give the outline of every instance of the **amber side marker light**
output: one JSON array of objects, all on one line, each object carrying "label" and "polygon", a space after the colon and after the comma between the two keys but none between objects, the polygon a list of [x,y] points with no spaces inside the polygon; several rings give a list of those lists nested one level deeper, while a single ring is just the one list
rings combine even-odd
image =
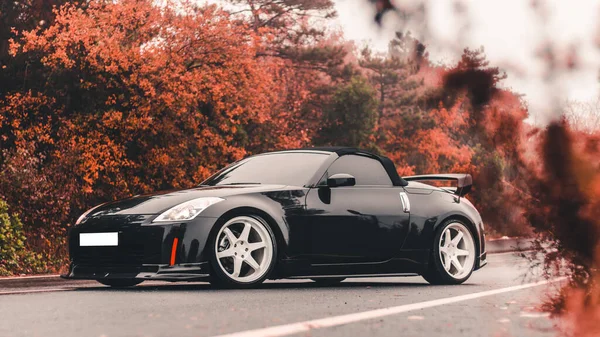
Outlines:
[{"label": "amber side marker light", "polygon": [[171,253],[170,262],[170,266],[172,266],[175,264],[176,254],[178,242],[178,238],[174,238],[173,241]]}]

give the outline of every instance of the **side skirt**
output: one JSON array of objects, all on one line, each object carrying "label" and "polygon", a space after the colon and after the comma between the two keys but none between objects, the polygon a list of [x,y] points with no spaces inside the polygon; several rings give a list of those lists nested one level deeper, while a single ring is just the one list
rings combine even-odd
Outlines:
[{"label": "side skirt", "polygon": [[360,274],[338,275],[317,275],[295,276],[291,276],[286,278],[293,279],[305,279],[310,278],[308,279],[330,278],[341,278],[339,277],[347,278],[351,278],[374,277],[405,277],[418,276],[421,274],[415,273],[392,273],[390,274]]},{"label": "side skirt", "polygon": [[391,276],[409,276],[421,274],[427,269],[427,265],[429,254],[428,250],[416,250],[407,252],[403,256],[382,261],[355,263],[335,263],[327,264],[321,263],[317,264],[311,263],[310,259],[306,258],[300,259],[289,259],[281,260],[276,273],[272,278],[300,278],[335,277]]}]

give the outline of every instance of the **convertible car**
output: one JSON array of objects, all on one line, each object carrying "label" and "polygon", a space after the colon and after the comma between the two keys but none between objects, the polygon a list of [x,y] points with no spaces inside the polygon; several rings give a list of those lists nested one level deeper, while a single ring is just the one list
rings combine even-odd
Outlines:
[{"label": "convertible car", "polygon": [[[329,285],[350,277],[422,275],[431,284],[459,284],[468,279],[473,272],[486,264],[484,225],[478,212],[464,196],[471,188],[472,180],[469,174],[447,174],[400,177],[390,159],[354,148],[311,148],[266,153],[249,157],[227,166],[195,188],[137,196],[96,206],[80,216],[69,235],[70,267],[66,278],[96,280],[103,284],[116,287],[133,286],[147,280],[188,281],[209,281],[215,285],[229,287],[252,287],[267,279],[306,278]],[[435,187],[440,179],[451,181],[451,187]],[[435,182],[427,184],[418,181]]]}]

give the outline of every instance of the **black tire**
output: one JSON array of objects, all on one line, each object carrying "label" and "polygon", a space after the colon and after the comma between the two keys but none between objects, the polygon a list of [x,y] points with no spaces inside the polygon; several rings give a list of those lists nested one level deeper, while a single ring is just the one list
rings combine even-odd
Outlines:
[{"label": "black tire", "polygon": [[103,279],[101,280],[96,280],[100,283],[104,285],[116,288],[120,288],[131,287],[135,286],[143,282],[145,280],[131,279]]},{"label": "black tire", "polygon": [[[462,225],[466,228],[468,233],[475,244],[475,238],[468,225],[461,221],[452,219],[446,221],[441,225],[437,229],[434,237],[432,251],[431,253],[427,271],[421,275],[428,283],[435,285],[457,285],[466,281],[471,275],[474,269],[475,263],[464,277],[456,278],[450,275],[444,268],[440,255],[440,242],[442,235],[445,231],[446,228],[453,224],[457,223]],[[474,245],[475,251],[476,253],[476,245]]]},{"label": "black tire", "polygon": [[339,284],[341,282],[347,278],[340,277],[338,278],[315,278],[311,279],[319,285],[326,286],[331,286]]},{"label": "black tire", "polygon": [[[218,222],[208,243],[210,265],[211,271],[209,281],[214,287],[221,288],[234,288],[243,289],[255,287],[268,279],[276,264],[278,250],[276,238],[270,225],[265,220],[258,216],[254,215],[236,215]],[[219,231],[228,221],[241,216],[253,218],[262,224],[270,237],[272,245],[272,258],[266,272],[258,279],[251,282],[238,282],[227,275],[221,268],[216,256],[215,245]]]}]

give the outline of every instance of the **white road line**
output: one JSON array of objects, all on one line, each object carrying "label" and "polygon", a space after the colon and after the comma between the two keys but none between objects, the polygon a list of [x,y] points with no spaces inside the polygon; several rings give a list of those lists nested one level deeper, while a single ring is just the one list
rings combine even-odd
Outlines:
[{"label": "white road line", "polygon": [[50,274],[52,275],[42,275],[26,276],[22,276],[4,277],[0,277],[0,282],[4,280],[9,280],[28,279],[47,278],[57,278],[61,276],[57,274],[55,275]]},{"label": "white road line", "polygon": [[252,330],[217,336],[218,337],[272,337],[285,336],[305,332],[312,330],[342,325],[396,314],[459,302],[520,290],[565,280],[567,277],[560,277],[551,280],[547,280],[515,286],[446,298],[417,303],[385,308],[362,312],[306,321]]},{"label": "white road line", "polygon": [[63,291],[74,290],[71,288],[46,288],[46,289],[26,290],[6,291],[0,291],[0,295],[25,294],[30,293],[53,292]]}]

